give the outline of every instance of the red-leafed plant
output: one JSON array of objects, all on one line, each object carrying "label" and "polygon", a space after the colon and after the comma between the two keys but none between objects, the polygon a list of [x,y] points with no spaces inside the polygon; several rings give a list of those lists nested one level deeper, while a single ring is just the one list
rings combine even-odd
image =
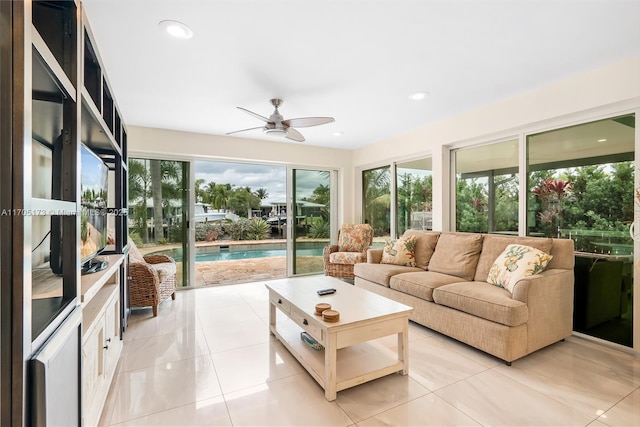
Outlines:
[{"label": "red-leafed plant", "polygon": [[548,232],[546,234],[550,235],[561,228],[562,224],[563,201],[571,196],[572,184],[570,180],[554,179],[543,179],[533,190],[534,194],[541,200],[542,209],[538,214],[538,218]]}]

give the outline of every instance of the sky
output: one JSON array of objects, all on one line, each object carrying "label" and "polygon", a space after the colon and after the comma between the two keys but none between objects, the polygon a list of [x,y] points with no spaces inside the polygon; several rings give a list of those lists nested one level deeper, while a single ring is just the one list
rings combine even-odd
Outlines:
[{"label": "sky", "polygon": [[[206,184],[213,181],[217,184],[231,184],[237,187],[250,187],[254,192],[260,188],[266,188],[268,195],[263,204],[286,201],[286,167],[282,166],[208,161],[195,161],[195,179],[204,179]],[[309,197],[318,185],[318,174],[300,174],[297,182],[298,192],[298,199]]]}]

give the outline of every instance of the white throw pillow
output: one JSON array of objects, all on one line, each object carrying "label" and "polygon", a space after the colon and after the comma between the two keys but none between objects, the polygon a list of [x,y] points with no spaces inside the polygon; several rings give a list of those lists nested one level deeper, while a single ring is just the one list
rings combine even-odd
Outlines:
[{"label": "white throw pillow", "polygon": [[512,292],[516,283],[523,278],[537,274],[544,270],[552,258],[552,256],[538,249],[528,246],[516,244],[510,244],[506,248],[497,258],[490,270],[488,275],[487,282],[504,288]]}]

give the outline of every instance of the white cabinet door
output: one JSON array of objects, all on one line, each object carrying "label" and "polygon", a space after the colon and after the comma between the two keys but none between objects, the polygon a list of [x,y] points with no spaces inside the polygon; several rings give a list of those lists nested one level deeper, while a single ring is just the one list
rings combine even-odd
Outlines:
[{"label": "white cabinet door", "polygon": [[104,315],[101,315],[96,321],[92,330],[86,336],[82,347],[83,367],[83,378],[82,382],[83,386],[83,406],[85,409],[85,418],[88,414],[86,412],[91,412],[93,409],[96,392],[102,385],[105,370],[104,355],[104,342],[105,338],[104,319]]},{"label": "white cabinet door", "polygon": [[108,304],[105,309],[105,351],[105,371],[107,375],[110,375],[118,361],[122,344],[119,333],[120,329],[120,315],[119,317],[120,306],[117,293],[112,300]]}]

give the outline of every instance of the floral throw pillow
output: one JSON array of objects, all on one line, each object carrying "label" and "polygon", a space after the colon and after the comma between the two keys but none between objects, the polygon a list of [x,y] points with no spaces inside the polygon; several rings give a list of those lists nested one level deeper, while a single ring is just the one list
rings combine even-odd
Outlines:
[{"label": "floral throw pillow", "polygon": [[512,292],[516,283],[523,278],[537,274],[544,270],[552,258],[552,256],[538,249],[528,246],[516,244],[510,244],[506,248],[497,258],[490,270],[488,275],[487,282],[504,288]]},{"label": "floral throw pillow", "polygon": [[416,266],[415,257],[415,236],[402,237],[396,240],[388,240],[384,247],[381,262],[383,264],[390,264],[414,267]]}]

